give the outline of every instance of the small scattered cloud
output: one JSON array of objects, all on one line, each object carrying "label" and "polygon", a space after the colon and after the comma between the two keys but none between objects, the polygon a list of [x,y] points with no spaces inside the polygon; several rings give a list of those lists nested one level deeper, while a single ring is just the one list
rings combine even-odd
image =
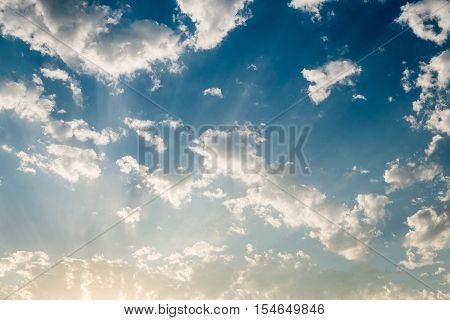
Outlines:
[{"label": "small scattered cloud", "polygon": [[310,98],[316,105],[325,100],[330,94],[333,87],[338,84],[345,85],[354,85],[350,77],[354,75],[359,75],[363,69],[349,60],[338,60],[329,62],[323,66],[316,69],[303,69],[301,72],[304,78],[313,84],[308,86],[308,93]]},{"label": "small scattered cloud", "polygon": [[222,91],[221,89],[216,87],[211,87],[213,88],[208,88],[203,91],[203,95],[205,96],[208,95],[218,97],[222,99],[223,97]]},{"label": "small scattered cloud", "polygon": [[362,100],[367,101],[367,99],[364,95],[360,94],[353,94],[352,99],[354,101],[358,100]]}]

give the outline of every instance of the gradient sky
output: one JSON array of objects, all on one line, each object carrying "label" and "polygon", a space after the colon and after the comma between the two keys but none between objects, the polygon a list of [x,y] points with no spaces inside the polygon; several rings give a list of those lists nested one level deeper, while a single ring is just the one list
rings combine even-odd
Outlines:
[{"label": "gradient sky", "polygon": [[[450,70],[449,32],[450,8],[447,0],[395,1],[356,1],[298,0],[286,1],[236,0],[110,1],[1,0],[0,10],[0,294],[6,295],[128,213],[135,214],[25,288],[11,298],[171,299],[178,298],[384,299],[441,298],[450,290],[450,223],[448,207],[450,199],[450,112],[448,105]],[[187,144],[198,157],[207,147],[217,151],[219,164],[215,173],[196,173],[168,192],[161,193],[184,175],[150,170],[138,161],[138,137],[147,141],[149,148],[160,154],[171,145],[156,129],[235,124],[237,136],[250,132],[253,163],[267,163],[264,155],[258,153],[258,133],[250,126],[270,123],[281,128],[309,126],[313,127],[303,150],[312,174],[276,175],[267,178],[241,170],[239,157],[234,173],[224,170],[224,132],[217,127]],[[141,205],[156,196],[160,198],[140,209]],[[288,112],[270,121],[291,106]]]}]

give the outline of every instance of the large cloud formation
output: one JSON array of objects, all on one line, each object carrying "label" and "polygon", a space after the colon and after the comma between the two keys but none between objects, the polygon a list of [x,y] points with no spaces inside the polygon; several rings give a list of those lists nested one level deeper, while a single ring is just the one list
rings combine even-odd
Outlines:
[{"label": "large cloud formation", "polygon": [[129,23],[122,21],[122,10],[112,10],[109,6],[74,0],[65,1],[47,0],[28,0],[22,1],[8,0],[0,2],[0,29],[3,36],[17,38],[29,44],[31,49],[38,51],[43,54],[57,57],[76,70],[94,75],[100,79],[116,80],[120,75],[129,76],[140,70],[151,71],[155,64],[161,63],[168,66],[171,71],[179,71],[178,59],[183,50],[179,37],[176,33],[166,26],[150,20],[137,20]]}]

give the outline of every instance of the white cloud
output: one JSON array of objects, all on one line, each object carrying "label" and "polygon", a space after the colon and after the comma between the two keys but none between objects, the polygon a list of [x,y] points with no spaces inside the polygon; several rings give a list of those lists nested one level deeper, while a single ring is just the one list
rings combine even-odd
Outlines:
[{"label": "white cloud", "polygon": [[[34,76],[33,81],[31,83],[7,81],[0,83],[0,111],[3,110],[13,111],[18,117],[27,121],[40,123],[43,129],[43,133],[59,141],[65,141],[74,138],[79,141],[84,142],[90,140],[97,145],[104,145],[115,142],[120,138],[120,135],[110,128],[105,128],[98,132],[89,126],[84,120],[76,119],[71,121],[57,120],[53,119],[51,113],[55,108],[55,95],[44,96],[44,88],[41,81],[38,77]],[[64,78],[66,74],[57,72],[55,77],[60,77]]]},{"label": "white cloud", "polygon": [[432,58],[428,64],[422,62],[420,69],[420,73],[415,82],[415,86],[421,90],[420,98],[413,103],[413,110],[417,113],[419,113],[430,104],[433,108],[436,103],[435,112],[445,108],[445,97],[448,93],[446,91],[450,78],[450,54],[450,50],[446,50]]},{"label": "white cloud", "polygon": [[125,223],[135,224],[136,223],[140,221],[142,214],[142,208],[138,207],[135,208],[125,207],[117,211],[116,215],[121,218],[124,218]]},{"label": "white cloud", "polygon": [[193,189],[203,187],[205,182],[201,178],[197,180],[191,178],[174,188],[170,188],[177,182],[181,180],[181,176],[174,174],[165,174],[161,168],[150,172],[147,167],[138,163],[137,160],[130,156],[125,156],[116,161],[117,166],[121,172],[127,175],[136,177],[146,188],[152,192],[161,196],[161,198],[169,202],[173,207],[177,208],[186,203],[190,202]]},{"label": "white cloud", "polygon": [[[446,212],[438,213],[433,207],[424,207],[406,219],[407,224],[410,229],[405,236],[404,243],[404,247],[407,248],[407,260],[402,261],[401,264],[408,268],[413,269],[437,263],[434,259],[437,257],[437,251],[447,249],[450,247],[450,221]],[[416,260],[418,255],[421,260]]]},{"label": "white cloud", "polygon": [[176,0],[181,13],[187,15],[195,25],[195,33],[189,39],[190,44],[196,49],[205,50],[214,48],[220,44],[230,31],[237,27],[245,24],[246,20],[250,18],[251,14],[248,7],[252,0]]},{"label": "white cloud", "polygon": [[373,225],[384,218],[385,214],[385,206],[392,203],[387,196],[374,194],[358,194],[356,198],[357,205],[356,208],[364,212],[365,220],[366,223]]},{"label": "white cloud", "polygon": [[308,94],[315,104],[318,104],[326,99],[330,94],[333,87],[337,84],[353,85],[353,82],[348,78],[354,75],[359,75],[362,69],[350,60],[338,60],[329,62],[320,68],[308,70],[309,69],[302,69],[302,74],[304,78],[313,84],[308,86]]},{"label": "white cloud", "polygon": [[418,164],[410,162],[405,165],[401,165],[398,158],[396,161],[389,163],[387,168],[384,173],[384,178],[385,182],[389,184],[387,191],[391,192],[409,187],[418,182],[422,182],[431,181],[443,172],[440,166],[434,163],[430,163]]},{"label": "white cloud", "polygon": [[432,138],[432,139],[427,147],[424,152],[428,157],[432,155],[436,149],[439,142],[440,141],[444,139],[442,136],[438,135],[434,135]]},{"label": "white cloud", "polygon": [[[402,14],[395,21],[404,25],[408,25],[417,36],[422,39],[432,41],[442,46],[446,42],[450,28],[450,13],[447,7],[448,3],[446,0],[424,0],[414,3],[408,3],[401,7]],[[433,23],[437,24],[438,29],[434,27]]]},{"label": "white cloud", "polygon": [[14,272],[20,275],[26,279],[32,279],[32,272],[40,268],[47,267],[49,264],[49,259],[48,255],[44,252],[40,251],[33,252],[25,251],[15,251],[11,256],[4,258],[0,258],[0,278],[4,277],[8,272]]},{"label": "white cloud", "polygon": [[43,125],[44,133],[60,141],[65,141],[74,138],[79,141],[84,142],[90,140],[97,145],[105,145],[116,142],[121,136],[111,128],[107,128],[97,131],[89,127],[88,123],[81,119],[71,120],[73,121],[52,120]]},{"label": "white cloud", "polygon": [[448,107],[449,92],[448,87],[450,79],[450,50],[446,50],[432,58],[428,64],[422,63],[420,68],[420,72],[415,82],[415,86],[421,90],[419,98],[413,102],[413,109],[416,114],[403,117],[410,125],[414,129],[424,129],[433,133],[433,137],[424,152],[428,158],[436,149],[439,142],[447,138],[450,134],[450,111]]},{"label": "white cloud", "polygon": [[49,115],[55,107],[54,96],[43,96],[44,89],[40,84],[32,83],[27,84],[23,82],[4,81],[0,83],[0,111],[7,110],[15,112],[19,118],[32,122],[43,122],[48,121]]},{"label": "white cloud", "polygon": [[215,199],[221,199],[226,197],[228,195],[220,188],[218,188],[214,191],[204,191],[203,194],[205,197]]},{"label": "white cloud", "polygon": [[402,87],[405,92],[409,92],[412,88],[413,84],[411,82],[411,77],[414,73],[415,72],[407,68],[405,68],[402,73],[402,76],[401,81]]},{"label": "white cloud", "polygon": [[225,250],[226,246],[216,247],[207,242],[203,241],[198,241],[200,242],[196,242],[193,246],[185,248],[182,252],[187,256],[191,256],[198,257],[204,260],[204,261],[208,261],[215,258],[216,253],[221,253]]},{"label": "white cloud", "polygon": [[149,262],[158,260],[162,258],[162,254],[157,251],[154,247],[143,247],[133,252],[132,256],[137,259],[137,263],[138,267],[143,267]]},{"label": "white cloud", "polygon": [[84,149],[58,144],[51,144],[47,145],[45,154],[35,153],[29,153],[22,151],[14,152],[20,162],[18,170],[27,173],[35,174],[38,169],[43,171],[52,173],[71,183],[76,183],[82,178],[89,180],[98,178],[101,174],[101,170],[98,165],[98,161],[103,160],[103,155],[98,155],[93,149]]},{"label": "white cloud", "polygon": [[322,7],[325,2],[330,1],[328,0],[291,0],[291,1],[288,5],[289,7],[306,12],[313,14],[312,21],[316,20],[320,21],[321,19],[320,11]]},{"label": "white cloud", "polygon": [[352,172],[356,172],[362,174],[369,174],[370,172],[369,170],[365,169],[363,169],[355,165],[352,168]]},{"label": "white cloud", "polygon": [[446,134],[448,137],[450,134],[450,109],[446,109],[444,110],[436,110],[432,112],[429,118],[426,122],[426,125],[428,129]]},{"label": "white cloud", "polygon": [[203,91],[203,95],[208,95],[215,96],[221,98],[223,98],[223,96],[222,92],[220,88],[208,88]]},{"label": "white cloud", "polygon": [[353,94],[352,99],[354,101],[358,100],[362,100],[366,101],[367,99],[364,95],[360,94]]},{"label": "white cloud", "polygon": [[[150,72],[155,64],[160,63],[167,65],[171,71],[179,71],[178,59],[183,50],[179,40],[179,36],[166,26],[150,20],[133,21],[129,23],[122,19],[122,10],[112,10],[109,6],[89,3],[85,1],[69,0],[54,5],[52,0],[30,0],[24,1],[8,0],[0,2],[0,26],[2,35],[18,38],[29,44],[31,49],[38,51],[43,54],[61,58],[66,64],[80,72],[88,73],[109,81],[116,81],[120,75],[131,76],[141,70]],[[22,13],[36,24],[52,33],[55,38],[44,32],[40,28],[18,16],[9,8]],[[77,52],[82,52],[93,64],[78,56]],[[64,44],[54,38],[60,39]],[[73,48],[76,52],[67,47]]]},{"label": "white cloud", "polygon": [[71,77],[69,75],[66,71],[59,69],[40,68],[40,70],[44,77],[55,80],[59,80],[65,83],[71,91],[74,102],[79,106],[82,106],[83,102],[83,95],[80,86],[79,82],[75,80]]}]

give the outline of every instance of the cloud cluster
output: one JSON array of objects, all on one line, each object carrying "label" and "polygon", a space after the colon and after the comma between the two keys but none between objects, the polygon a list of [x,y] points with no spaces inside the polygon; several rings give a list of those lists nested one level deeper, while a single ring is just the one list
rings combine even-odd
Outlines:
[{"label": "cloud cluster", "polygon": [[[438,251],[450,248],[450,221],[447,212],[439,212],[435,209],[431,207],[424,207],[406,219],[407,224],[410,229],[406,235],[404,241],[404,247],[407,248],[407,260],[401,262],[405,267],[412,269],[429,265],[435,264],[434,258],[435,259]],[[417,254],[418,254],[421,259],[417,260]]]},{"label": "cloud cluster", "polygon": [[[232,216],[228,233],[246,234],[247,230],[246,225],[247,215],[251,214],[260,218],[269,226],[276,228],[288,228],[294,230],[304,226],[310,230],[309,236],[320,241],[325,248],[350,260],[364,259],[368,252],[366,246],[352,238],[348,233],[358,238],[365,243],[370,243],[371,239],[377,236],[376,224],[385,217],[384,207],[391,202],[386,196],[371,194],[360,194],[355,201],[359,204],[352,210],[346,205],[328,197],[314,187],[301,185],[293,185],[281,176],[267,174],[265,160],[257,153],[256,148],[261,139],[258,133],[244,126],[238,127],[231,132],[209,129],[187,147],[196,155],[202,157],[204,166],[213,170],[200,170],[189,180],[160,196],[177,208],[191,200],[195,190],[211,199],[220,199]],[[125,156],[116,162],[120,171],[151,191],[157,194],[166,190],[183,176],[178,174],[162,175],[160,168],[152,172],[145,166],[140,164],[132,156]],[[239,194],[229,194],[220,189],[213,193],[205,189],[217,181],[227,178],[236,186],[236,190],[244,190]],[[227,143],[229,137],[234,134],[249,137],[254,143],[246,144],[240,139],[233,139],[233,153],[229,153]],[[244,149],[248,157],[244,160],[241,156]],[[259,168],[258,172],[253,171],[248,168]],[[288,191],[281,190],[276,184]],[[269,180],[263,177],[267,175]]]},{"label": "cloud cluster", "polygon": [[16,152],[12,148],[3,146],[3,150],[7,152],[12,153],[18,158],[19,162],[18,170],[27,173],[36,174],[37,170],[54,174],[71,183],[76,183],[82,178],[89,180],[95,179],[99,177],[101,172],[98,162],[104,159],[104,154],[97,154],[95,150],[91,149],[83,149],[66,145],[56,144],[48,144],[45,149],[45,153],[31,153],[23,151]]},{"label": "cloud cluster", "polygon": [[312,83],[308,88],[308,94],[311,99],[316,105],[328,98],[331,92],[331,90],[336,84],[353,85],[353,82],[349,78],[354,75],[359,75],[363,69],[349,60],[338,60],[326,63],[325,65],[316,69],[303,69],[301,73],[305,79]]},{"label": "cloud cluster", "polygon": [[388,164],[388,167],[385,171],[383,176],[385,181],[389,186],[386,192],[391,192],[409,187],[419,182],[428,182],[433,180],[437,177],[442,173],[442,167],[435,163],[420,163],[409,162],[403,166],[398,158],[396,160]]},{"label": "cloud cluster", "polygon": [[320,11],[322,7],[325,2],[330,1],[328,0],[291,0],[291,1],[292,2],[288,3],[288,6],[294,9],[299,10],[310,13],[313,15],[312,20],[315,21],[320,21],[321,19]]},{"label": "cloud cluster", "polygon": [[79,82],[71,77],[66,71],[59,69],[40,68],[40,70],[43,76],[50,79],[55,80],[60,80],[71,90],[73,99],[77,106],[82,106],[83,102],[83,95],[80,86]]},{"label": "cloud cluster", "polygon": [[[450,28],[450,12],[447,7],[448,3],[446,0],[423,0],[415,3],[407,3],[401,7],[401,15],[396,20],[396,22],[409,26],[416,35],[417,36],[422,39],[432,41],[442,46],[446,42]],[[434,23],[439,27],[435,28]]]},{"label": "cloud cluster", "polygon": [[[16,294],[13,298],[18,299],[250,299],[417,299],[437,298],[434,294],[426,290],[415,290],[389,281],[383,276],[373,270],[331,271],[324,271],[312,262],[310,257],[304,252],[266,251],[249,253],[240,264],[233,264],[230,256],[223,254],[223,249],[209,250],[207,260],[204,254],[200,255],[185,254],[184,250],[190,253],[190,248],[201,246],[197,243],[179,252],[164,255],[152,247],[144,247],[134,251],[131,260],[116,259],[112,261],[100,254],[91,259],[81,259],[67,258],[53,270],[51,279],[44,277],[34,282]],[[17,252],[0,260],[0,270],[5,270],[0,275],[0,294],[5,295],[15,288],[16,284],[29,278],[31,272],[36,273],[46,268],[51,261],[44,252]],[[215,248],[213,245],[205,242],[202,246]]]},{"label": "cloud cluster", "polygon": [[79,119],[68,121],[53,119],[52,114],[56,105],[54,95],[45,95],[42,80],[35,75],[32,81],[27,83],[22,81],[17,82],[11,81],[4,81],[0,83],[0,111],[9,111],[13,112],[20,118],[30,122],[39,123],[42,127],[44,134],[58,141],[66,141],[71,139],[75,139],[82,142],[91,141],[97,145],[105,145],[116,141],[120,138],[119,134],[110,128],[105,128],[100,131],[91,128],[86,121]]},{"label": "cloud cluster", "polygon": [[[450,111],[448,108],[449,92],[448,88],[450,79],[450,50],[446,50],[431,59],[429,63],[421,63],[420,70],[417,78],[412,84],[421,91],[418,99],[413,102],[413,111],[416,113],[404,117],[413,129],[423,129],[432,133],[433,137],[425,151],[427,157],[431,156],[438,146],[438,142],[446,138],[450,135]],[[402,79],[403,87],[409,90],[411,87],[411,83],[405,80],[405,72]],[[408,78],[412,72],[407,72]]]},{"label": "cloud cluster", "polygon": [[[195,26],[195,32],[192,36],[189,33],[188,44],[198,50],[205,50],[214,48],[220,44],[230,31],[239,26],[245,24],[246,20],[250,18],[251,13],[247,6],[254,0],[177,0],[180,11],[183,15],[188,16]],[[186,29],[186,26],[182,25],[182,29]]]}]

